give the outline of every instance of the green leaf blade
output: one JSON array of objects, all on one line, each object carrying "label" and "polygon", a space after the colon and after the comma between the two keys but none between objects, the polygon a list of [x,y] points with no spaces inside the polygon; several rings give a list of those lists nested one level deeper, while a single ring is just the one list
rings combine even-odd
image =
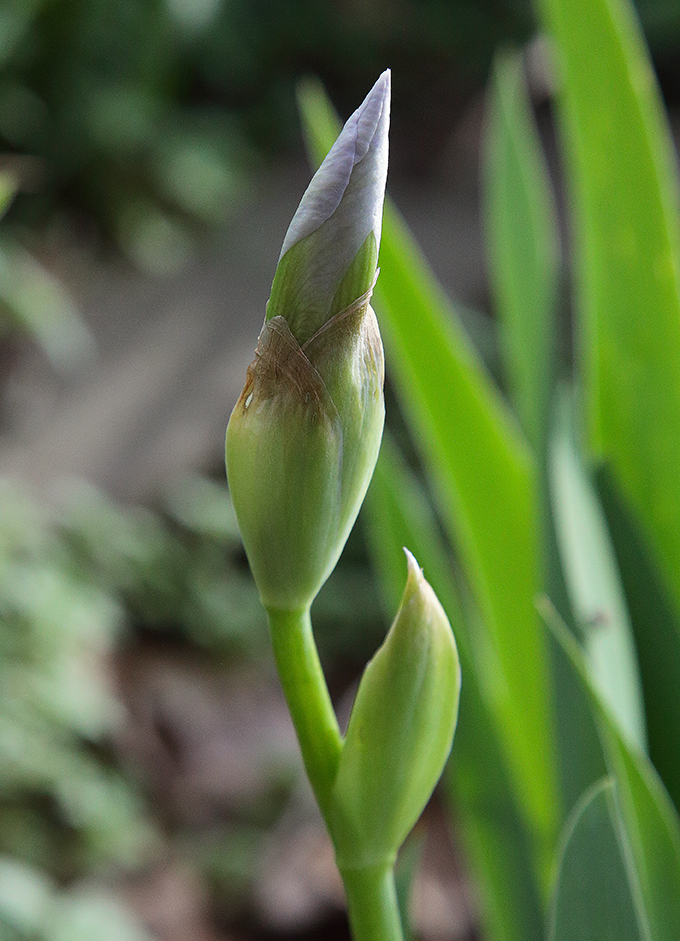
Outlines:
[{"label": "green leaf blade", "polygon": [[567,838],[562,850],[549,941],[651,941],[636,885],[636,876],[626,847],[622,821],[616,804],[614,783],[606,778],[587,791],[566,824]]},{"label": "green leaf blade", "polygon": [[597,459],[610,463],[618,486],[641,524],[680,610],[680,489],[677,484],[680,449],[680,245],[678,179],[669,130],[662,111],[661,100],[633,6],[626,0],[538,0],[537,7],[555,43],[563,135],[566,142],[575,227],[575,265],[587,426],[590,448]]},{"label": "green leaf blade", "polygon": [[[519,791],[538,831],[548,835],[555,823],[554,747],[548,704],[546,648],[537,627],[532,601],[538,586],[537,523],[535,467],[523,439],[495,391],[434,278],[394,210],[388,207],[383,232],[380,278],[376,293],[388,360],[397,379],[401,403],[431,479],[445,525],[460,554],[479,602],[489,635],[486,680]],[[545,762],[535,762],[538,754],[545,756]]]},{"label": "green leaf blade", "polygon": [[523,427],[539,459],[543,455],[552,384],[554,333],[554,314],[557,292],[559,253],[555,209],[546,165],[532,112],[520,55],[504,54],[496,58],[483,152],[483,187],[485,226],[491,282],[499,318],[506,376],[512,400]]},{"label": "green leaf blade", "polygon": [[670,941],[677,936],[680,913],[680,829],[677,815],[662,784],[651,765],[641,756],[627,748],[620,737],[610,733],[608,740],[609,763],[619,782],[621,808],[627,824],[654,941]]},{"label": "green leaf blade", "polygon": [[680,674],[680,629],[674,607],[658,570],[654,565],[641,534],[623,503],[609,474],[605,470],[597,475],[598,490],[602,506],[606,514],[633,626],[643,690],[650,758],[675,804],[680,809],[680,711],[678,707],[678,678]]},{"label": "green leaf blade", "polygon": [[551,441],[549,461],[553,510],[558,543],[570,599],[593,680],[628,736],[642,750],[646,748],[646,727],[642,689],[633,634],[613,547],[604,514],[593,483],[589,478],[578,451],[568,399],[562,396],[557,425]]},{"label": "green leaf blade", "polygon": [[654,767],[643,753],[631,747],[622,734],[617,722],[593,685],[582,654],[576,642],[549,602],[542,598],[539,607],[546,624],[570,661],[574,672],[589,697],[598,724],[609,771],[616,778],[621,815],[629,841],[647,921],[653,941],[675,941],[680,920],[680,819]]}]

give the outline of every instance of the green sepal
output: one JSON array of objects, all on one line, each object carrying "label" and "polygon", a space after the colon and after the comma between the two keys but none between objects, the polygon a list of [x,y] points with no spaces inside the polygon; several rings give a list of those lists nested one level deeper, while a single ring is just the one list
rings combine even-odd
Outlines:
[{"label": "green sepal", "polygon": [[266,311],[266,320],[282,315],[301,346],[333,317],[362,297],[369,297],[375,283],[378,253],[378,247],[373,231],[369,234],[341,279],[337,281],[328,269],[334,260],[320,250],[329,239],[324,228],[334,226],[335,221],[332,216],[316,230],[293,245],[280,260],[276,270]]}]

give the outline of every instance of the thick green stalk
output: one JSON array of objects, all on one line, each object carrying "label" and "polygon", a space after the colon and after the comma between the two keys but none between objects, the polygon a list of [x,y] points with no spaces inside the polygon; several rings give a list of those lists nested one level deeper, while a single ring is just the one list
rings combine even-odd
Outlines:
[{"label": "thick green stalk", "polygon": [[404,941],[396,894],[393,863],[388,863],[365,868],[341,870],[347,898],[348,914],[353,941]]},{"label": "thick green stalk", "polygon": [[290,612],[268,609],[273,650],[280,679],[299,742],[305,768],[320,808],[328,823],[330,794],[336,776],[342,745],[342,739],[313,637],[309,610]]}]

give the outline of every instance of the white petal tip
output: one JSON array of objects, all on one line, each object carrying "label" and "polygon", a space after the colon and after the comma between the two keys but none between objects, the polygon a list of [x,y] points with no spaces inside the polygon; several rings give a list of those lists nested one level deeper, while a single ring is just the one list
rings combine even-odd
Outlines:
[{"label": "white petal tip", "polygon": [[368,97],[370,97],[374,94],[379,94],[383,101],[390,97],[391,89],[391,69],[388,68],[380,75]]},{"label": "white petal tip", "polygon": [[317,229],[338,209],[356,166],[370,153],[369,162],[373,168],[372,172],[365,171],[367,178],[365,197],[359,207],[355,224],[357,236],[350,262],[372,228],[379,243],[385,182],[387,171],[387,158],[390,103],[391,74],[389,69],[382,73],[361,105],[349,118],[332,148],[312,180],[287,231],[281,251],[280,258],[298,241]]},{"label": "white petal tip", "polygon": [[414,556],[407,547],[403,547],[403,550],[406,556],[408,571],[408,580],[413,580],[417,583],[423,579],[423,572]]}]

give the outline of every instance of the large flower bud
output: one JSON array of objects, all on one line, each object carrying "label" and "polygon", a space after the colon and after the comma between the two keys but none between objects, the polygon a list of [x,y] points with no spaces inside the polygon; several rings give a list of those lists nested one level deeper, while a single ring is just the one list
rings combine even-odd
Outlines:
[{"label": "large flower bud", "polygon": [[293,611],[307,609],[336,564],[361,505],[377,460],[384,420],[384,359],[377,321],[369,302],[376,276],[386,172],[389,113],[389,73],[383,74],[359,109],[352,115],[308,188],[286,234],[267,309],[267,317],[243,391],[229,421],[226,450],[229,485],[250,565],[265,608]]}]

